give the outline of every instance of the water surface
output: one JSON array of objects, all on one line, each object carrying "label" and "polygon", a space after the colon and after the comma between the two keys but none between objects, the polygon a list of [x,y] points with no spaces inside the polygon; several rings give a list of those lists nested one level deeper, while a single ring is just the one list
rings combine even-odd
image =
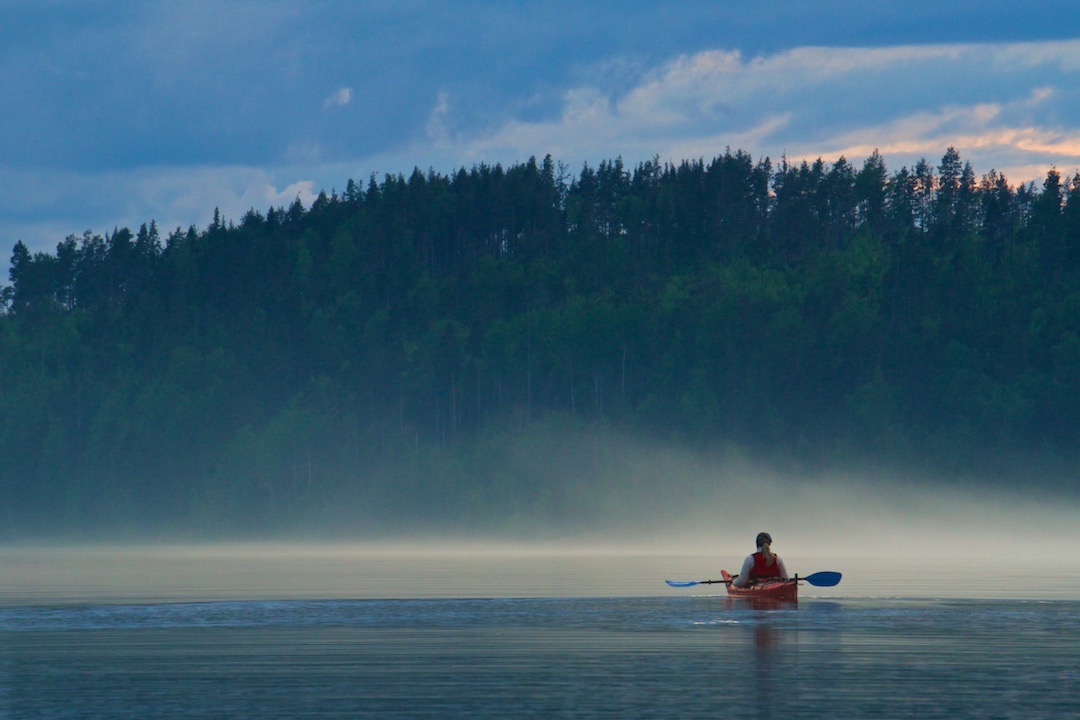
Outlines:
[{"label": "water surface", "polygon": [[1080,683],[1080,597],[1075,573],[1059,572],[1035,586],[1018,584],[1008,568],[973,569],[967,582],[923,568],[793,557],[788,564],[803,574],[827,569],[846,573],[837,588],[804,588],[799,604],[764,608],[717,594],[714,586],[675,590],[662,579],[704,579],[718,563],[710,557],[579,552],[420,552],[398,548],[280,548],[60,549],[10,550],[0,553],[0,718],[46,717],[409,718],[711,718],[727,713],[758,718],[1076,717]]}]

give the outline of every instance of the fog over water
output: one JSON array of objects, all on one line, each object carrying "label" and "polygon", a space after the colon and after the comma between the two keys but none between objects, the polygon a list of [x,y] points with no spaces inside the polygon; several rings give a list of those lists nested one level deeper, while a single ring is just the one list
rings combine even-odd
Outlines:
[{"label": "fog over water", "polygon": [[433,530],[399,519],[406,532],[392,539],[442,542],[447,534],[457,539],[539,542],[546,547],[581,547],[669,553],[702,552],[722,558],[752,551],[752,540],[759,530],[768,530],[787,554],[904,559],[932,558],[947,550],[973,560],[1014,561],[1057,548],[1071,558],[1080,554],[1080,471],[1066,470],[1055,475],[987,479],[926,476],[918,473],[872,469],[812,473],[781,469],[748,459],[734,450],[719,456],[694,452],[670,444],[590,430],[581,435],[550,429],[511,442],[512,448],[499,457],[506,476],[530,478],[548,491],[533,507],[506,512],[496,503],[480,512],[481,520],[470,525],[455,524],[452,511],[441,513],[446,529]]},{"label": "fog over water", "polygon": [[826,569],[844,572],[844,581],[835,588],[804,587],[803,597],[1002,597],[1080,599],[1080,505],[1075,497],[1052,498],[1050,493],[913,482],[903,478],[840,476],[792,479],[731,462],[714,465],[673,455],[627,455],[619,490],[595,491],[580,502],[592,504],[578,515],[590,517],[574,526],[523,522],[521,533],[506,522],[476,529],[413,531],[386,538],[329,537],[318,530],[256,542],[212,543],[190,540],[72,545],[17,545],[0,547],[0,603],[164,602],[242,599],[296,599],[659,595],[674,592],[663,579],[698,580],[718,577],[720,569],[737,570],[759,530],[769,530],[790,571],[805,575]]}]

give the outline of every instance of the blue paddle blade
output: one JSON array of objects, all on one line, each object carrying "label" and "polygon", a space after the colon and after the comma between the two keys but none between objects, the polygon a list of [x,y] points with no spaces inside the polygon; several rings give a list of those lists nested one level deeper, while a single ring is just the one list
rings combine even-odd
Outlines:
[{"label": "blue paddle blade", "polygon": [[836,586],[840,582],[842,575],[840,572],[824,571],[812,574],[804,578],[798,578],[804,580],[811,585],[819,587],[829,587]]},{"label": "blue paddle blade", "polygon": [[666,580],[665,583],[672,587],[691,587],[700,583],[697,581],[678,581]]}]

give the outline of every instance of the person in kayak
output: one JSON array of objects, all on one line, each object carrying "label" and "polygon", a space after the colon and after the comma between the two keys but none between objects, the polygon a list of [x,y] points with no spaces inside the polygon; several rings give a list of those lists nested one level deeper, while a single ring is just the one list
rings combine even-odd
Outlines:
[{"label": "person in kayak", "polygon": [[772,538],[768,532],[762,532],[757,535],[756,540],[757,551],[746,558],[739,574],[731,583],[737,587],[745,587],[759,581],[772,578],[788,579],[788,574],[782,559],[771,551]]}]

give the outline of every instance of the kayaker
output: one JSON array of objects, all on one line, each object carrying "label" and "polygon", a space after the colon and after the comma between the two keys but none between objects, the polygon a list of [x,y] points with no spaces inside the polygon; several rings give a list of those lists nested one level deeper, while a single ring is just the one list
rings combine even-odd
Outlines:
[{"label": "kayaker", "polygon": [[757,535],[756,540],[757,551],[746,558],[739,574],[731,583],[737,587],[745,587],[757,581],[772,578],[788,579],[788,574],[782,559],[771,551],[772,538],[768,532],[762,532]]}]

